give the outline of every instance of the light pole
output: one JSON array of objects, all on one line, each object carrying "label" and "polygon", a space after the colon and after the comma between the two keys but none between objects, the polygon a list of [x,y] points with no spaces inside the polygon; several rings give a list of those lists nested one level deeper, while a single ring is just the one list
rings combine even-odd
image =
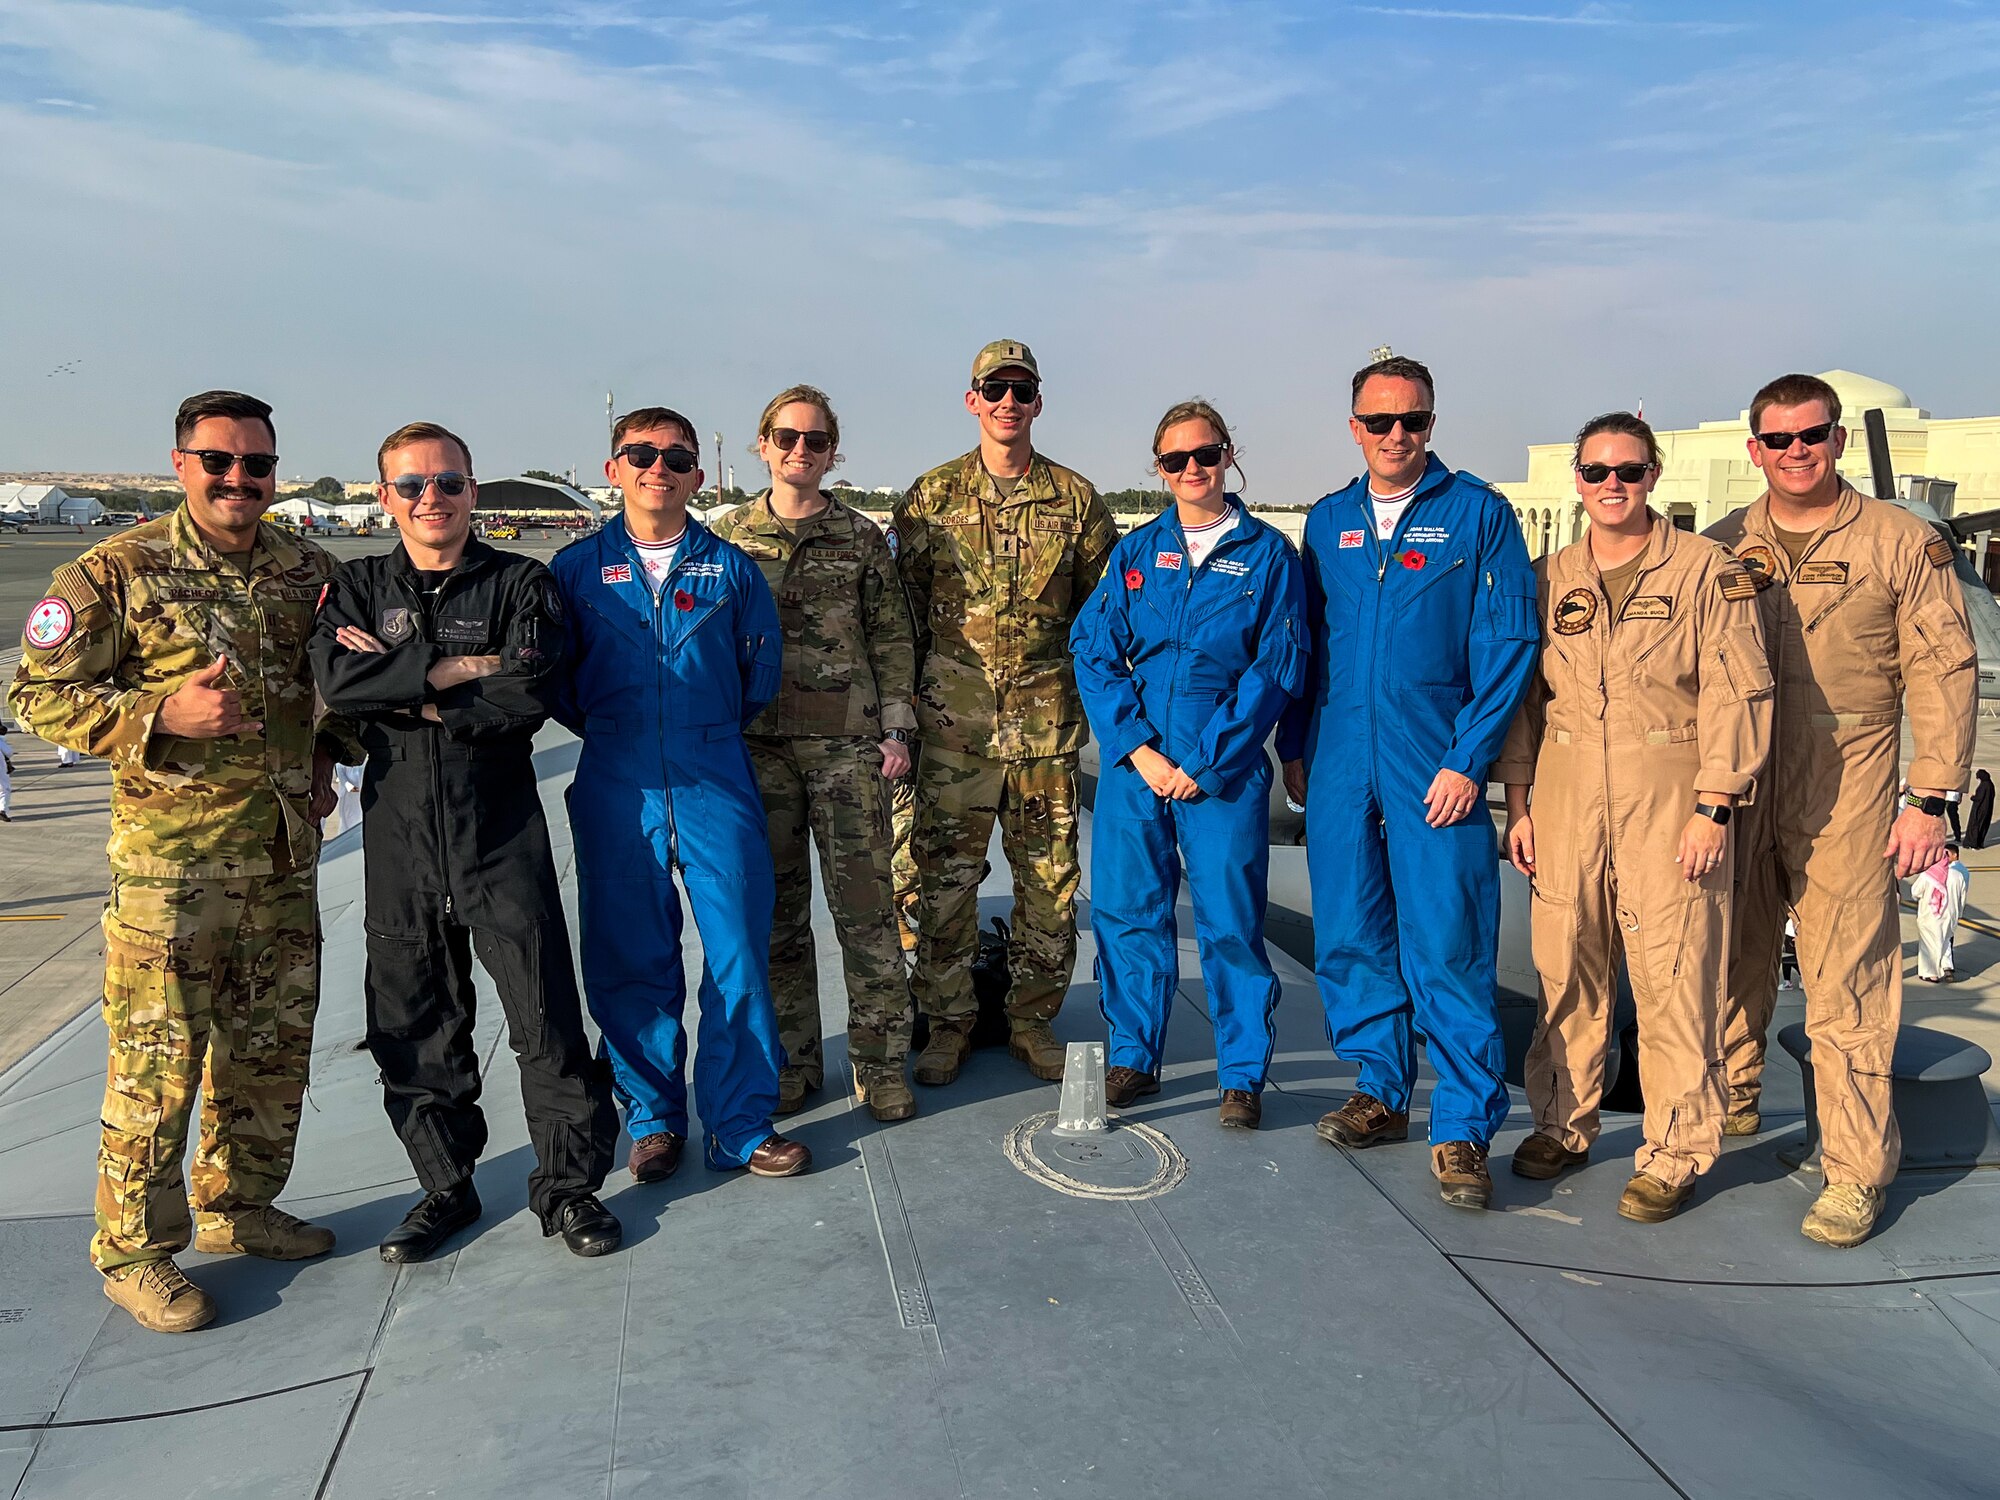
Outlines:
[{"label": "light pole", "polygon": [[726,472],[726,464],[724,459],[722,435],[716,431],[713,435],[717,457],[716,462],[716,503],[719,508],[725,503],[724,494],[724,484]]}]

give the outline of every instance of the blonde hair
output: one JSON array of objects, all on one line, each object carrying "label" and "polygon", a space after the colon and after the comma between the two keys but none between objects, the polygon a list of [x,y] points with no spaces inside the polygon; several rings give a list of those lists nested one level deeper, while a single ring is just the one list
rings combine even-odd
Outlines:
[{"label": "blonde hair", "polygon": [[1200,420],[1206,422],[1216,434],[1229,454],[1229,466],[1235,469],[1242,485],[1247,488],[1247,478],[1236,456],[1234,444],[1228,426],[1215,406],[1204,398],[1196,397],[1179,402],[1170,407],[1157,424],[1152,441],[1152,453],[1157,460],[1164,436],[1171,428],[1184,422]]},{"label": "blonde hair", "polygon": [[775,426],[777,414],[787,405],[798,403],[811,405],[820,411],[825,420],[828,434],[833,448],[838,449],[840,438],[839,420],[831,405],[830,398],[820,389],[807,384],[797,384],[782,391],[766,405],[757,425],[757,438],[761,440],[768,437]]}]

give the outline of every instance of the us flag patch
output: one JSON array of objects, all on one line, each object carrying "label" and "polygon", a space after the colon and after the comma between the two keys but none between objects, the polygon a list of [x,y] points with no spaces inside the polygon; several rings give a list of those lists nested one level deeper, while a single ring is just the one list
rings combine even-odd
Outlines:
[{"label": "us flag patch", "polygon": [[1156,555],[1155,567],[1178,570],[1182,567],[1182,554],[1178,552],[1159,551]]},{"label": "us flag patch", "polygon": [[1364,545],[1365,533],[1361,530],[1349,530],[1340,532],[1339,547],[1343,549],[1359,548]]},{"label": "us flag patch", "polygon": [[605,585],[631,583],[632,571],[629,564],[618,564],[601,567],[601,579]]}]

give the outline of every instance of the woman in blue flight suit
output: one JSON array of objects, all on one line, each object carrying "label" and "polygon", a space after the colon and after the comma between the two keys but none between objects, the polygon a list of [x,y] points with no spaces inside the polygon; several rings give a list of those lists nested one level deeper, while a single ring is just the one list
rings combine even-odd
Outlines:
[{"label": "woman in blue flight suit", "polygon": [[1123,538],[1070,637],[1081,696],[1101,751],[1092,833],[1091,906],[1103,1010],[1111,1034],[1106,1099],[1121,1107],[1156,1091],[1169,1011],[1179,977],[1174,917],[1182,853],[1186,851],[1199,955],[1215,1031],[1221,1125],[1257,1129],[1280,989],[1264,949],[1272,769],[1264,744],[1284,707],[1304,686],[1304,658],[1299,639],[1304,586],[1299,556],[1280,532],[1249,514],[1223,486],[1235,453],[1223,418],[1205,401],[1188,401],[1169,409],[1154,432],[1155,465],[1175,497],[1175,506]]}]

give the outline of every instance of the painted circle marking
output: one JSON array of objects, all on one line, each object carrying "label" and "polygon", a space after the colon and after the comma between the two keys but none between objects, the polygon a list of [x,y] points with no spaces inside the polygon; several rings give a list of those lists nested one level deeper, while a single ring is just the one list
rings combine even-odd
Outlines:
[{"label": "painted circle marking", "polygon": [[[1038,1145],[1036,1137],[1056,1122],[1055,1110],[1028,1117],[1010,1130],[1002,1145],[1004,1155],[1019,1171],[1038,1183],[1069,1196],[1100,1201],[1133,1201],[1161,1196],[1177,1187],[1188,1175],[1188,1161],[1168,1137],[1156,1129],[1137,1121],[1124,1121],[1100,1139],[1052,1138]],[[1118,1174],[1131,1177],[1151,1158],[1152,1167],[1140,1181],[1109,1184],[1094,1182],[1077,1173],[1090,1171],[1092,1150],[1110,1167],[1127,1169]]]}]

